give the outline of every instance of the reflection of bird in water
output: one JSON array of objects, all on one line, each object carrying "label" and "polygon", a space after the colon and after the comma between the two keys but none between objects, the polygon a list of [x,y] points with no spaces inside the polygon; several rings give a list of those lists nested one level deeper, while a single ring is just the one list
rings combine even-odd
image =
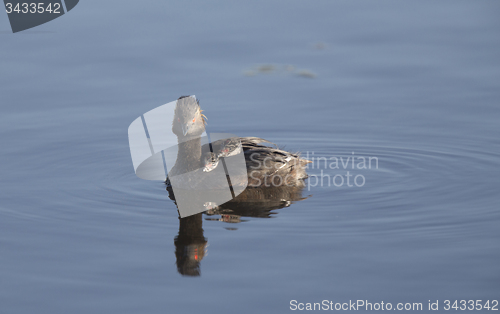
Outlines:
[{"label": "reflection of bird in water", "polygon": [[[205,213],[210,216],[207,220],[214,220],[229,223],[238,223],[244,221],[241,217],[271,218],[276,212],[272,211],[290,206],[294,202],[306,199],[302,194],[303,187],[292,187],[282,186],[275,187],[248,188],[242,193],[232,200],[220,206],[213,204],[207,204],[207,210]],[[207,250],[208,242],[203,233],[202,222],[202,212],[201,213],[179,219],[179,231],[178,236],[174,239],[176,260],[177,269],[180,274],[187,276],[201,276],[200,263],[206,254]],[[172,190],[168,189],[170,198],[175,200]],[[212,218],[215,215],[220,215],[220,219]],[[237,228],[231,228],[227,227],[228,230],[237,230]]]},{"label": "reflection of bird in water", "polygon": [[203,235],[202,220],[202,213],[190,216],[184,218],[180,218],[179,225],[179,234],[174,240],[177,269],[180,274],[190,276],[200,276],[200,263],[206,253],[207,241]]},{"label": "reflection of bird in water", "polygon": [[303,187],[294,187],[281,186],[277,187],[247,188],[240,194],[230,201],[218,206],[214,203],[206,212],[207,215],[221,215],[221,218],[216,220],[227,222],[240,222],[241,217],[246,217],[269,218],[276,214],[275,210],[290,206],[292,203],[303,200],[307,198],[302,196]]},{"label": "reflection of bird in water", "polygon": [[[220,206],[213,204],[207,204],[207,210],[205,213],[211,217],[206,220],[219,221],[230,223],[238,223],[244,221],[241,217],[271,218],[276,212],[272,211],[290,206],[294,202],[303,200],[307,197],[302,197],[302,193],[303,187],[292,187],[282,186],[280,187],[274,187],[248,188],[234,199]],[[202,213],[193,215],[183,218],[179,218],[179,231],[178,235],[174,240],[177,269],[180,274],[187,276],[201,276],[200,263],[206,254],[208,242],[203,233],[202,222]],[[172,190],[168,189],[169,193],[169,197],[175,201]],[[225,227],[229,230],[237,230],[237,228]],[[220,215],[220,218],[211,218],[215,215]]]}]

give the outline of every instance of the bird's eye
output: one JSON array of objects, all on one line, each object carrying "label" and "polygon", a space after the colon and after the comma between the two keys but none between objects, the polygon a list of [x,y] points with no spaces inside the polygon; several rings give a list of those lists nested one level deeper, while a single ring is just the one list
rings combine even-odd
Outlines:
[{"label": "bird's eye", "polygon": [[194,123],[195,122],[195,118],[193,118],[192,122]]}]

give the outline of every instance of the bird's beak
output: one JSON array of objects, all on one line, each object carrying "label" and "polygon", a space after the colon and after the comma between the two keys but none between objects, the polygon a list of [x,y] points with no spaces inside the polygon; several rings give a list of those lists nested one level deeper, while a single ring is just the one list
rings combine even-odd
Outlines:
[{"label": "bird's beak", "polygon": [[182,125],[183,136],[186,136],[187,132],[188,134],[189,129],[189,125],[185,124]]}]

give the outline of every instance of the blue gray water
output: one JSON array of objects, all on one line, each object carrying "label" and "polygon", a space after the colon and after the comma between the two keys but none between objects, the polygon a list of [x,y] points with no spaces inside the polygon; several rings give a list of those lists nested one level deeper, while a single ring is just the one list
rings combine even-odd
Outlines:
[{"label": "blue gray water", "polygon": [[[0,305],[2,313],[224,313],[289,312],[291,300],[306,302],[365,300],[372,302],[440,302],[441,312],[444,300],[498,300],[500,293],[500,180],[500,34],[499,3],[491,1],[358,2],[352,1],[256,1],[244,3],[226,2],[102,1],[86,0],[62,18],[21,33],[11,34],[6,14],[0,14],[0,140],[2,147],[0,158]],[[272,211],[269,218],[241,217],[241,223],[229,223],[217,215],[203,215],[203,234],[209,245],[200,265],[201,277],[182,276],[177,270],[174,240],[179,231],[179,216],[162,183],[142,180],[134,175],[128,144],[127,127],[140,114],[184,95],[196,94],[208,119],[208,131],[263,137],[294,151],[325,158],[378,157],[378,169],[332,169],[323,161],[307,171],[312,175],[364,175],[364,186],[335,186],[324,181],[303,190],[306,199]]]}]

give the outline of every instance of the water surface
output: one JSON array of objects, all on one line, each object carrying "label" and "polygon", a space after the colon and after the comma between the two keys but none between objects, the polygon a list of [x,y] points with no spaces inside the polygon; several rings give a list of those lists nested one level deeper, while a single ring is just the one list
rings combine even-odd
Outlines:
[{"label": "water surface", "polygon": [[[0,15],[1,66],[0,165],[1,304],[7,313],[113,313],[216,312],[223,313],[288,312],[290,299],[305,302],[364,300],[375,302],[423,302],[450,299],[497,300],[500,290],[499,249],[500,101],[500,38],[499,5],[494,2],[316,2],[256,2],[241,4],[218,1],[181,3],[114,1],[104,3],[91,0],[82,2],[69,14],[26,33],[10,34],[6,15]],[[208,119],[208,131],[266,138],[292,151],[328,158],[377,157],[379,168],[363,169],[317,167],[309,169],[310,175],[364,175],[363,187],[312,184],[303,191],[303,199],[259,215],[243,214],[239,218],[204,214],[200,220],[208,248],[200,263],[200,276],[182,276],[177,269],[174,239],[180,235],[178,213],[162,183],[140,180],[133,172],[127,137],[127,126],[142,113],[184,95],[196,94]]]}]

